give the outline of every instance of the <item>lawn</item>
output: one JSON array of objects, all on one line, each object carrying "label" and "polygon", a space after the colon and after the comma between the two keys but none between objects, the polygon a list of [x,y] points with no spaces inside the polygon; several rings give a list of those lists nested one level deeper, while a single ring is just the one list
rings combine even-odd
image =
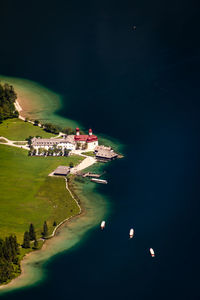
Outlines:
[{"label": "lawn", "polygon": [[0,155],[1,159],[0,170],[0,237],[4,237],[10,234],[16,234],[19,242],[22,242],[24,232],[28,229],[30,223],[33,223],[36,229],[38,238],[40,237],[44,221],[46,220],[49,228],[49,233],[51,233],[53,228],[53,222],[56,221],[58,225],[62,220],[78,213],[78,207],[76,203],[71,197],[65,186],[65,182],[64,178],[58,177],[48,177],[47,175],[60,165],[68,165],[71,161],[75,165],[84,159],[80,156],[60,157],[29,157],[26,150],[11,147],[4,145],[0,145]]},{"label": "lawn", "polygon": [[5,139],[1,138],[0,139],[0,143],[7,143],[7,141]]},{"label": "lawn", "polygon": [[83,154],[88,156],[95,157],[95,153],[92,151],[88,151],[90,152],[84,152]]},{"label": "lawn", "polygon": [[44,138],[49,138],[53,136],[55,137],[56,136],[51,133],[45,132],[43,129],[28,122],[25,122],[17,118],[13,119],[8,119],[4,121],[0,124],[0,136],[3,136],[11,140],[17,140],[21,141],[26,139],[27,137],[32,136],[40,136]]}]

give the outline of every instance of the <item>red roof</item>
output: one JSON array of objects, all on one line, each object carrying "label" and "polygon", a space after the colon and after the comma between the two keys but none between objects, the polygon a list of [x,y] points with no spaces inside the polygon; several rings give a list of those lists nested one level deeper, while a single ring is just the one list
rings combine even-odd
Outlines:
[{"label": "red roof", "polygon": [[75,135],[74,137],[75,141],[80,141],[91,142],[96,141],[98,140],[97,136],[93,135]]}]

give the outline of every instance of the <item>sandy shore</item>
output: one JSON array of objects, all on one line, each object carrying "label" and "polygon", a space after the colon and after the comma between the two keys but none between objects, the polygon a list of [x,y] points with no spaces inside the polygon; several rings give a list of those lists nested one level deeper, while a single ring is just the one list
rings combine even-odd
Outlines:
[{"label": "sandy shore", "polygon": [[[52,239],[46,240],[41,250],[34,251],[26,255],[21,262],[22,273],[16,278],[6,285],[0,286],[0,293],[2,293],[33,285],[42,280],[43,280],[45,272],[42,270],[45,268],[44,263],[54,255],[69,249],[81,242],[90,234],[90,229],[99,225],[102,220],[109,211],[109,201],[94,191],[94,184],[86,184],[74,181],[73,190],[81,201],[81,208],[80,214],[70,219],[59,225],[57,229],[54,233],[55,235]],[[57,95],[45,88],[33,82],[27,80],[0,76],[1,82],[7,82],[13,85],[17,93],[18,97],[16,103],[16,108],[19,112],[21,118],[23,119],[27,117],[34,120],[35,119],[48,121],[66,127],[79,127],[80,124],[72,120],[61,117],[53,113],[60,108],[60,99]],[[74,168],[74,173],[90,166],[96,162],[94,158],[90,157],[84,160],[79,166]],[[99,172],[102,172],[104,165],[98,165]]]},{"label": "sandy shore", "polygon": [[[79,219],[85,215],[85,211],[84,207],[85,206],[81,207],[78,202],[69,188],[66,179],[66,188],[70,193],[72,197],[76,202],[79,207],[79,214],[75,216],[66,219],[56,226],[51,236],[53,238],[45,240],[45,241],[41,249],[36,251],[32,251],[24,257],[21,263],[21,268],[22,272],[19,276],[6,285],[1,285],[0,288],[1,292],[3,290],[7,291],[25,286],[27,284],[31,285],[36,281],[32,276],[32,270],[30,270],[30,265],[34,266],[34,264],[44,261],[55,254],[59,252],[65,250],[58,247],[56,251],[56,244],[59,245],[59,241],[62,242],[63,240],[62,234],[62,229],[66,228],[70,222],[68,221]],[[83,154],[85,158],[80,164],[72,169],[72,174],[76,174],[77,172],[86,168],[96,163],[96,159],[92,157],[88,157]],[[23,113],[23,109],[19,102],[19,98],[15,103],[16,110],[19,112],[19,116],[21,119],[25,119],[21,114]],[[68,246],[69,248],[74,245],[69,243]],[[78,154],[81,155],[81,153]]]},{"label": "sandy shore", "polygon": [[38,282],[44,279],[45,273],[43,269],[45,268],[44,263],[49,259],[56,254],[60,253],[69,249],[81,242],[90,234],[90,229],[100,224],[101,220],[105,217],[106,212],[108,212],[109,201],[107,201],[98,194],[95,194],[92,185],[87,185],[78,183],[74,185],[73,190],[80,200],[81,197],[81,213],[78,215],[73,217],[69,220],[60,226],[57,230],[54,238],[46,240],[41,250],[34,251],[26,255],[23,259],[21,263],[22,273],[18,277],[14,279],[9,283],[0,287],[0,293],[8,292],[17,289],[25,287],[34,285]]},{"label": "sandy shore", "polygon": [[24,118],[28,118],[32,120],[39,120],[43,123],[48,122],[53,123],[62,127],[70,127],[72,128],[81,127],[81,124],[75,121],[65,117],[61,117],[57,112],[62,109],[63,103],[63,97],[60,95],[45,87],[38,83],[34,82],[30,80],[12,77],[2,76],[0,74],[0,82],[5,83],[11,84],[14,88],[17,94],[17,102],[19,106],[20,116]]}]

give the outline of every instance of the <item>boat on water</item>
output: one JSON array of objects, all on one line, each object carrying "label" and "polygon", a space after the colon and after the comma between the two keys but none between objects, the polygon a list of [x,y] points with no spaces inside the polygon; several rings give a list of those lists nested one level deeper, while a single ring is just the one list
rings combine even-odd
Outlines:
[{"label": "boat on water", "polygon": [[91,181],[97,183],[103,184],[107,184],[108,183],[107,180],[100,179],[94,178],[92,178]]},{"label": "boat on water", "polygon": [[105,227],[105,221],[102,221],[101,224],[101,229],[103,230]]},{"label": "boat on water", "polygon": [[129,235],[130,239],[132,239],[134,235],[134,229],[130,229]]},{"label": "boat on water", "polygon": [[154,248],[150,248],[150,250],[149,250],[152,257],[155,257],[155,253],[153,249]]}]

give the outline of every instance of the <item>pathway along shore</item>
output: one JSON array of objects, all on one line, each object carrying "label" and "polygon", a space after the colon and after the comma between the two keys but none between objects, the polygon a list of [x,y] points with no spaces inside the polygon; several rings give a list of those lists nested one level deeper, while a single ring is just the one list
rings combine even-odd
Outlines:
[{"label": "pathway along shore", "polygon": [[47,249],[46,247],[44,250],[44,246],[48,247],[48,241],[52,239],[56,234],[60,227],[72,219],[76,217],[81,215],[82,211],[82,209],[76,198],[74,196],[68,185],[67,178],[65,180],[65,184],[66,188],[69,192],[71,196],[75,201],[77,204],[79,208],[79,213],[64,220],[57,225],[54,230],[52,234],[44,240],[44,242],[41,248],[41,249],[36,250],[28,253],[24,256],[21,262],[21,273],[16,277],[6,284],[0,285],[0,290],[15,287],[15,282],[17,285],[17,281],[21,279],[24,276],[26,276],[26,270],[25,272],[26,267],[26,263],[24,267],[23,262],[23,261],[31,258],[32,256],[33,255],[41,251],[46,251]]},{"label": "pathway along shore", "polygon": [[[71,151],[75,154],[85,157],[85,158],[80,164],[75,167],[71,169],[71,174],[75,175],[80,171],[86,168],[87,168],[97,162],[95,158],[93,157],[89,157],[85,155],[80,152],[75,150],[76,151]],[[68,185],[67,178],[65,180],[65,185],[71,196],[77,204],[79,208],[79,213],[66,219],[65,219],[57,225],[53,231],[53,232],[47,239],[47,240],[52,238],[55,237],[56,233],[60,227],[71,219],[75,217],[76,217],[82,213],[82,209],[76,198],[75,198]],[[4,289],[9,288],[15,285],[15,282],[21,277],[26,275],[25,271],[25,267],[21,263],[21,274],[12,280],[7,284],[0,285],[0,289]],[[0,142],[0,144],[2,144],[26,149],[26,150],[30,149],[25,145],[17,145],[13,143],[18,142],[20,141],[12,141],[4,137],[0,137],[1,138],[7,141],[5,142]],[[43,250],[43,246],[47,243],[44,242],[41,249],[34,251],[33,251],[29,253],[24,256],[21,262],[26,258],[27,259],[28,259],[35,253]],[[15,105],[15,106],[19,113],[23,110],[22,109],[18,102],[16,100]],[[19,118],[25,122],[25,118],[19,115]],[[52,177],[52,173],[48,175]],[[33,123],[32,121],[28,121],[28,122]]]},{"label": "pathway along shore", "polygon": [[53,231],[53,232],[48,238],[48,239],[54,237],[56,233],[56,232],[60,227],[62,225],[66,222],[70,220],[72,218],[76,216],[81,214],[82,210],[80,205],[79,204],[77,200],[73,195],[70,189],[69,188],[67,180],[67,178],[65,178],[66,188],[69,192],[71,196],[74,200],[79,208],[79,213],[77,215],[69,217],[70,218],[65,219],[58,224]]}]

